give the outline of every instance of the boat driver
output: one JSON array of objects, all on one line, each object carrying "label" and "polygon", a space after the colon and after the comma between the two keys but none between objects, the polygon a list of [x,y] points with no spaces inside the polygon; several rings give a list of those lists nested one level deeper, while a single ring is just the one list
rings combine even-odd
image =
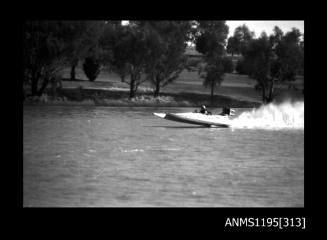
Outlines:
[{"label": "boat driver", "polygon": [[209,110],[208,112],[205,105],[202,105],[200,111],[201,114],[211,115],[212,114]]},{"label": "boat driver", "polygon": [[202,105],[200,111],[200,113],[205,114],[207,114],[207,110],[205,105]]}]

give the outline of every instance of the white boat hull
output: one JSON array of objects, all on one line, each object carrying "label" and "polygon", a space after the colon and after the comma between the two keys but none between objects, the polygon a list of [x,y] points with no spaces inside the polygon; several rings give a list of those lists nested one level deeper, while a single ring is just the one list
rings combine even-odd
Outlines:
[{"label": "white boat hull", "polygon": [[204,126],[211,127],[213,126],[218,127],[229,127],[230,125],[230,121],[228,117],[229,116],[215,115],[207,115],[199,113],[154,113],[155,116],[165,119],[173,121]]}]

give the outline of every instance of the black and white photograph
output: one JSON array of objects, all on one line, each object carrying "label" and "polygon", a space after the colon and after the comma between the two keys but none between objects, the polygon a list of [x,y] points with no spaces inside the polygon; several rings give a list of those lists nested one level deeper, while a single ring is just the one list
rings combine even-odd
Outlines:
[{"label": "black and white photograph", "polygon": [[22,33],[23,155],[23,208],[99,208],[209,208],[304,208],[304,20],[104,20],[27,20],[23,22]]}]

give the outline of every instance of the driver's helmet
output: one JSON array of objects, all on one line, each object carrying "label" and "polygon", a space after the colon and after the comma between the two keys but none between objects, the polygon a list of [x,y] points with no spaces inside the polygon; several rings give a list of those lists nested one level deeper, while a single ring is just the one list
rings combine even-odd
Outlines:
[{"label": "driver's helmet", "polygon": [[207,106],[203,105],[202,104],[201,109],[206,109],[206,107]]}]

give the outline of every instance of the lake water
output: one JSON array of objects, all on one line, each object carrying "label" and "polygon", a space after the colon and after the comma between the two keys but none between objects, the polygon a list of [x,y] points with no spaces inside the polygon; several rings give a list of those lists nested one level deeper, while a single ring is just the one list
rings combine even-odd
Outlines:
[{"label": "lake water", "polygon": [[[190,108],[139,108],[48,106],[24,106],[23,147],[23,167],[24,207],[141,207],[145,206],[168,207],[304,207],[304,128],[299,128],[206,128],[169,121],[155,117],[152,112],[187,112],[195,110]],[[236,109],[238,115],[247,109]]]}]

